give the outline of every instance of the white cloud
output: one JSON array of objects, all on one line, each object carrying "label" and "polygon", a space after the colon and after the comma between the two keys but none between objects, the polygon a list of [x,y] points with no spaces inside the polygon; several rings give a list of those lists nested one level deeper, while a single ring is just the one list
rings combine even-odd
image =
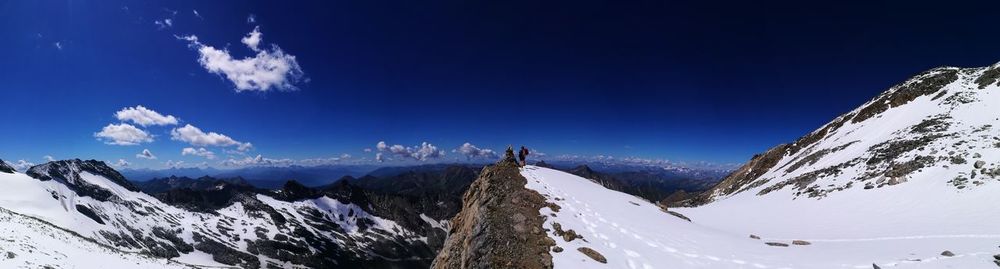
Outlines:
[{"label": "white cloud", "polygon": [[384,162],[384,160],[383,153],[379,152],[380,153],[376,153],[376,157],[375,159],[376,161],[382,163],[380,162]]},{"label": "white cloud", "polygon": [[56,49],[58,50],[62,50],[63,48],[63,46],[61,42],[62,41],[58,41],[53,43],[54,47],[58,48]]},{"label": "white cloud", "polygon": [[225,135],[212,132],[205,133],[200,129],[187,123],[185,126],[171,130],[171,139],[188,143],[195,146],[216,146],[220,147],[237,146],[237,149],[241,151],[246,151],[252,149],[252,144],[237,141]]},{"label": "white cloud", "polygon": [[246,91],[256,91],[265,92],[273,89],[278,90],[293,91],[299,89],[294,85],[303,79],[304,73],[298,63],[295,56],[287,54],[276,45],[262,49],[258,47],[262,36],[257,28],[241,41],[257,54],[253,56],[240,59],[234,59],[228,50],[220,49],[200,43],[196,35],[180,36],[176,38],[190,42],[190,46],[199,52],[199,63],[210,73],[216,74],[224,77],[234,84],[237,92]]},{"label": "white cloud", "polygon": [[254,24],[252,23],[256,23],[256,16],[253,14],[249,14],[247,18],[247,23]]},{"label": "white cloud", "polygon": [[[377,143],[376,148],[381,152],[387,152],[394,155],[405,158],[411,158],[418,161],[425,161],[439,158],[445,155],[444,151],[429,143],[424,142],[418,147],[405,147],[401,145],[396,145],[388,146],[383,140]],[[381,161],[384,157],[377,153],[376,160]]]},{"label": "white cloud", "polygon": [[35,164],[22,159],[15,162],[17,163],[12,163],[4,161],[5,162],[11,167],[18,171],[24,171],[33,166],[35,166]]},{"label": "white cloud", "polygon": [[168,160],[165,164],[165,166],[170,168],[181,167],[184,165],[184,161],[176,161]]},{"label": "white cloud", "polygon": [[469,159],[481,157],[488,158],[496,158],[498,155],[493,150],[489,149],[481,149],[470,143],[466,142],[462,146],[452,151],[464,155]]},{"label": "white cloud", "polygon": [[165,18],[167,19],[160,20],[156,20],[155,19],[154,24],[158,26],[158,29],[163,29],[167,28],[172,27],[173,21],[171,18]]},{"label": "white cloud", "polygon": [[366,153],[368,153],[372,152],[372,149],[370,148],[364,148],[362,151]]},{"label": "white cloud", "polygon": [[140,104],[134,107],[127,107],[115,113],[116,118],[124,122],[131,122],[142,126],[159,125],[174,125],[178,124],[177,118],[171,115],[167,115],[165,116],[155,111],[148,109]]},{"label": "white cloud", "polygon": [[259,26],[253,29],[247,36],[241,39],[241,42],[247,46],[247,47],[256,52],[259,51],[258,46],[262,38],[262,34],[259,30]]},{"label": "white cloud", "polygon": [[127,167],[131,165],[131,163],[123,159],[119,159],[118,161],[111,165],[118,167]]},{"label": "white cloud", "polygon": [[200,19],[204,19],[197,10],[192,10],[193,13],[195,17],[199,18]]},{"label": "white cloud", "polygon": [[182,149],[182,156],[186,155],[190,155],[203,157],[209,159],[213,159],[215,158],[215,154],[213,152],[206,149],[202,147],[202,148],[195,149],[195,148],[188,147]]},{"label": "white cloud", "polygon": [[44,158],[44,159],[49,162],[55,161],[55,158],[50,155],[46,155],[42,157]]},{"label": "white cloud", "polygon": [[141,153],[135,154],[136,158],[147,159],[152,160],[157,159],[157,157],[151,153],[151,151],[147,149],[144,149]]},{"label": "white cloud", "polygon": [[153,136],[142,130],[126,123],[119,124],[110,124],[106,126],[99,132],[93,134],[95,138],[102,141],[107,144],[114,145],[136,145],[153,141]]}]

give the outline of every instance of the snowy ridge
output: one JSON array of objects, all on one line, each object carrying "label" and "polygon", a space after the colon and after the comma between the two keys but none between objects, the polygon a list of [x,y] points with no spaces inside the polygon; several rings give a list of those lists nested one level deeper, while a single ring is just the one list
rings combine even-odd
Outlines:
[{"label": "snowy ridge", "polygon": [[[192,212],[168,205],[149,195],[131,190],[101,175],[94,174],[84,169],[68,169],[73,175],[59,174],[64,180],[40,180],[21,173],[0,173],[0,182],[5,185],[0,190],[0,208],[35,218],[75,233],[98,244],[111,246],[118,251],[163,258],[159,263],[164,263],[167,258],[187,264],[207,266],[233,265],[245,268],[273,266],[284,268],[326,267],[341,262],[364,260],[374,257],[386,259],[415,259],[414,255],[402,251],[403,257],[393,257],[392,252],[381,252],[387,243],[415,250],[425,248],[425,238],[391,221],[367,213],[361,207],[324,196],[313,199],[286,202],[264,195],[247,196],[230,206],[211,213]],[[87,186],[86,193],[110,193],[106,200],[78,194],[79,186]],[[33,238],[23,237],[12,239],[14,243],[32,242]],[[9,225],[0,225],[5,229],[20,230]],[[64,167],[76,167],[72,163]]]},{"label": "snowy ridge", "polygon": [[[540,193],[560,209],[556,213],[550,207],[542,208],[539,213],[549,217],[543,226],[560,249],[552,251],[554,268],[873,268],[873,264],[886,268],[993,268],[993,256],[997,251],[998,233],[982,234],[855,238],[837,239],[843,232],[822,226],[802,227],[784,221],[799,216],[787,215],[783,218],[770,220],[771,227],[758,239],[750,238],[750,234],[738,229],[726,229],[739,226],[754,214],[736,212],[745,208],[730,208],[726,210],[704,210],[700,208],[687,208],[680,211],[692,220],[685,220],[662,211],[659,206],[630,195],[609,190],[586,179],[552,169],[528,166],[520,172],[528,181],[526,187]],[[602,264],[577,250],[582,247],[593,249],[607,260]],[[556,234],[557,230],[566,231],[572,230],[583,237],[569,240]],[[797,236],[796,231],[811,230],[819,239]],[[794,245],[791,240],[807,239],[808,245]],[[941,256],[943,250],[953,251],[954,256]],[[788,246],[768,246],[767,242],[788,244]],[[728,226],[718,226],[720,220],[734,224]],[[862,223],[868,225],[864,220],[855,219],[854,223]]]}]

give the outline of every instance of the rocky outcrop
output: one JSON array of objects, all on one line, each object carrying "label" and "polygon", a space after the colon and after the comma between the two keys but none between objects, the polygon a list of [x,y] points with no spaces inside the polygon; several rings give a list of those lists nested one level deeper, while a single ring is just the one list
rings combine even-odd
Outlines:
[{"label": "rocky outcrop", "polygon": [[29,176],[42,181],[54,180],[63,184],[75,191],[78,195],[91,197],[99,201],[107,201],[116,197],[114,193],[109,190],[87,181],[82,178],[81,173],[89,173],[94,175],[101,176],[126,189],[132,191],[140,191],[140,189],[134,185],[117,171],[109,166],[104,161],[72,159],[68,160],[54,161],[32,167],[25,173]]},{"label": "rocky outcrop", "polygon": [[521,176],[511,148],[508,148],[505,157],[496,164],[484,168],[479,176],[464,194],[462,210],[452,219],[449,234],[444,246],[432,264],[432,268],[552,268],[552,258],[548,250],[556,243],[544,233],[542,226],[545,218],[538,212],[545,204],[545,199],[539,193],[525,188],[527,180]]},{"label": "rocky outcrop", "polygon": [[15,169],[13,168],[4,161],[1,158],[0,161],[0,173],[14,173]]}]

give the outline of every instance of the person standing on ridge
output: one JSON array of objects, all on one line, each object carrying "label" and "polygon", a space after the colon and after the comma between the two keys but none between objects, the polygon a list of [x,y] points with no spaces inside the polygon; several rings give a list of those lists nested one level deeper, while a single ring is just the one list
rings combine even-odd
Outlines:
[{"label": "person standing on ridge", "polygon": [[529,155],[529,152],[527,148],[522,145],[518,155],[522,167],[526,166],[526,156]]}]

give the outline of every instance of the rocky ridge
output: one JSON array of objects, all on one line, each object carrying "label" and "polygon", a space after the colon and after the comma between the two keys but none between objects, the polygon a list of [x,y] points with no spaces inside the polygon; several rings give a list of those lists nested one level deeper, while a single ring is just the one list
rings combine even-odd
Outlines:
[{"label": "rocky ridge", "polygon": [[443,248],[433,262],[432,268],[552,268],[552,257],[549,251],[556,243],[548,237],[542,227],[545,217],[540,215],[539,210],[547,205],[544,198],[539,193],[525,188],[527,180],[521,175],[512,149],[508,148],[504,158],[494,165],[486,166],[464,195],[462,210],[452,220],[448,237]]}]

